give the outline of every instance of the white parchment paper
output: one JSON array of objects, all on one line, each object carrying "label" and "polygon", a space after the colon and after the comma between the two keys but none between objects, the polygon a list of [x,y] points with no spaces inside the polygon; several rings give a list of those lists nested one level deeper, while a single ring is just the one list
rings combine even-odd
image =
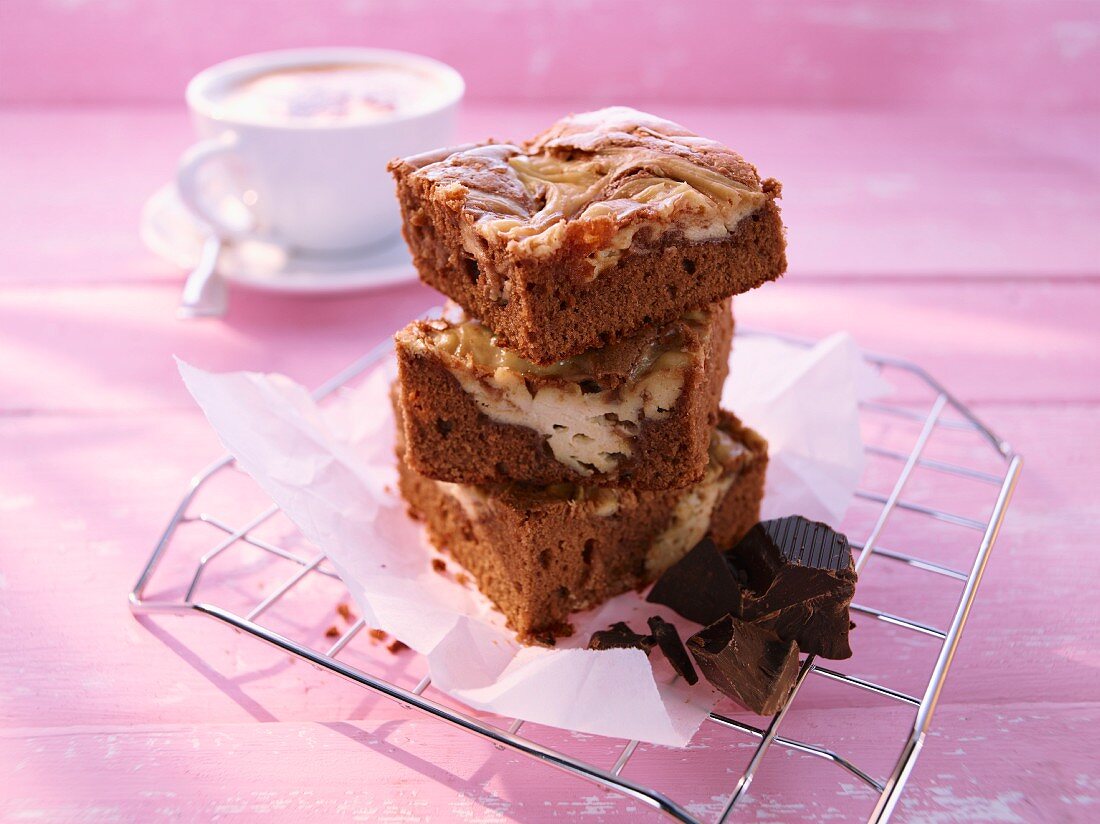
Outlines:
[{"label": "white parchment paper", "polygon": [[[590,612],[574,616],[575,635],[552,649],[519,645],[491,604],[477,592],[431,570],[433,552],[395,493],[394,424],[387,392],[396,370],[391,358],[366,375],[358,384],[318,407],[305,389],[284,376],[250,373],[210,374],[180,361],[181,376],[226,448],[313,544],[327,554],[358,604],[368,626],[380,628],[427,657],[434,686],[471,707],[561,728],[675,746],[686,745],[719,696],[703,682],[691,688],[675,677],[662,656],[634,650],[587,651],[583,647],[591,633],[621,619],[644,631],[646,617],[657,613],[680,625],[684,637],[696,628],[664,608],[645,603],[637,593],[627,593]],[[737,338],[723,404],[768,438],[771,449],[764,517],[796,513],[835,523],[842,517],[863,469],[857,403],[865,367],[850,336],[838,334],[809,349],[762,337]]]}]

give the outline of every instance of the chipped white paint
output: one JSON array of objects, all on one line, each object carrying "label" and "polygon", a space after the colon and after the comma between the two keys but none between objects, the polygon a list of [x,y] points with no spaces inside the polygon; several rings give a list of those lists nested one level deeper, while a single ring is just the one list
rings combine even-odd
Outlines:
[{"label": "chipped white paint", "polygon": [[1024,793],[1019,791],[1005,792],[992,797],[972,796],[956,796],[950,787],[932,787],[920,793],[921,801],[929,800],[934,809],[917,809],[915,800],[903,796],[902,805],[906,820],[915,824],[1022,824],[1028,820],[1019,812],[1025,799]]}]

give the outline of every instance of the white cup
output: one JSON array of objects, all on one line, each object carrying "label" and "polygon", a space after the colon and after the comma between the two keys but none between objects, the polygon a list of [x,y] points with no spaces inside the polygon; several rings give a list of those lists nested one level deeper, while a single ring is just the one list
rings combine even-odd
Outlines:
[{"label": "white cup", "polygon": [[[394,157],[418,153],[453,141],[455,115],[464,91],[464,81],[455,70],[435,60],[403,52],[360,48],[318,48],[262,53],[234,59],[204,70],[187,85],[186,97],[200,140],[182,156],[176,180],[183,203],[218,235],[233,240],[263,240],[303,254],[351,254],[395,236],[400,224],[393,184],[384,166]],[[372,120],[258,117],[254,111],[225,111],[224,94],[246,81],[276,70],[381,65],[411,71],[433,83],[433,93],[403,105],[394,113]]]}]

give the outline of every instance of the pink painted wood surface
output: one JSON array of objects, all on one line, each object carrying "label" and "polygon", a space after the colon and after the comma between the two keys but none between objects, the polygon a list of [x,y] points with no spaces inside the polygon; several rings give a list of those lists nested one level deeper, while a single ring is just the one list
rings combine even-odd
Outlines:
[{"label": "pink painted wood surface", "polygon": [[[135,240],[136,211],[190,137],[178,111],[58,111],[0,113],[0,190],[21,195],[0,199],[0,584],[0,819],[154,820],[159,817],[324,821],[340,816],[393,820],[646,819],[638,805],[475,743],[202,619],[133,619],[125,594],[190,475],[221,450],[178,384],[171,354],[213,369],[277,370],[316,384],[438,298],[416,284],[345,298],[293,300],[235,290],[225,320],[184,323],[173,320],[181,276],[143,251]],[[993,119],[948,142],[944,118],[689,109],[676,116],[726,137],[787,184],[794,270],[786,280],[738,300],[740,323],[815,336],[847,327],[865,347],[914,358],[968,402],[1027,457],[1023,481],[976,604],[930,738],[904,798],[901,821],[1093,821],[1100,798],[1096,588],[1100,575],[1094,544],[1100,459],[1100,287],[1091,230],[1097,220],[1096,158],[1088,153],[1096,122],[1068,116],[1057,130]],[[825,765],[778,753],[753,787],[751,814],[780,821],[829,821],[867,795]],[[792,735],[849,727],[833,744],[879,772],[886,770],[906,719],[869,697],[820,688],[793,714]],[[700,751],[643,755],[627,774],[700,801],[696,813],[714,813],[746,742],[709,732],[703,742],[727,758],[707,761]],[[473,136],[498,123],[521,133],[552,118],[554,110],[493,108],[468,111],[463,129]],[[893,248],[915,219],[938,205],[953,233],[932,251]],[[319,637],[334,620],[329,591],[319,584],[285,620]],[[915,185],[895,197],[861,202],[878,190],[864,183],[909,153]],[[870,675],[890,665],[904,679],[915,679],[926,652],[916,646],[858,661]],[[419,678],[416,660],[368,647],[359,652],[403,684]],[[539,729],[536,739],[573,746],[609,765],[605,741]],[[876,583],[875,599],[912,605],[912,582]],[[971,207],[940,197],[931,181],[967,180]],[[1017,203],[1045,228],[1029,236],[1012,207]],[[1047,236],[1060,239],[1057,263],[1043,266]],[[961,495],[951,505],[963,511],[981,502]],[[942,610],[944,599],[928,596],[918,606]],[[905,543],[904,522],[890,540]]]},{"label": "pink painted wood surface", "polygon": [[[940,277],[952,275],[1026,278],[1094,275],[1100,255],[1100,199],[1095,182],[1100,176],[1100,114],[1051,115],[1023,120],[1017,114],[901,113],[730,109],[656,103],[654,111],[730,143],[767,174],[784,182],[783,210],[788,224],[800,228],[790,236],[791,269],[802,275]],[[134,231],[144,199],[171,176],[179,156],[194,138],[180,105],[153,109],[63,109],[0,110],[0,155],[11,160],[0,166],[0,191],[18,192],[20,197],[0,198],[0,245],[17,250],[36,243],[35,254],[22,254],[19,265],[0,272],[0,282],[40,284],[44,282],[161,282],[179,275],[170,267],[150,261]],[[497,105],[467,107],[460,124],[460,139],[518,139],[542,129],[559,116],[562,109]],[[52,231],[59,226],[79,226],[96,236],[98,255],[88,256],[84,236]],[[109,179],[116,196],[103,203],[102,180]],[[77,137],[84,150],[70,150]]]},{"label": "pink painted wood surface", "polygon": [[[15,286],[0,289],[0,328],[4,329],[9,356],[0,361],[1,408],[9,410],[137,412],[162,409],[191,410],[192,402],[170,367],[173,354],[208,369],[282,371],[311,386],[318,384],[421,311],[442,301],[438,293],[416,284],[340,300],[287,298],[235,289],[227,324],[174,324],[178,294],[174,283],[133,285]],[[849,328],[865,348],[913,358],[952,386],[965,401],[1026,402],[1037,395],[1066,402],[1100,402],[1100,351],[1095,348],[1100,292],[1087,282],[1056,282],[832,281],[825,283],[792,273],[786,280],[735,299],[737,319],[742,325],[816,337]],[[1080,379],[1067,382],[1063,364],[1072,363]]]},{"label": "pink painted wood surface", "polygon": [[1000,108],[1014,112],[1096,110],[1100,97],[1094,79],[1100,69],[1099,16],[1089,0],[1015,0],[999,3],[939,0],[914,4],[905,0],[757,3],[700,0],[640,5],[633,0],[569,1],[429,0],[316,0],[308,4],[269,1],[169,0],[147,3],[112,0],[11,0],[0,11],[0,100],[27,102],[176,102],[190,76],[213,62],[256,50],[334,44],[390,47],[418,51],[450,62],[467,76],[472,99],[557,100],[564,106],[674,99],[741,104],[934,106]]}]

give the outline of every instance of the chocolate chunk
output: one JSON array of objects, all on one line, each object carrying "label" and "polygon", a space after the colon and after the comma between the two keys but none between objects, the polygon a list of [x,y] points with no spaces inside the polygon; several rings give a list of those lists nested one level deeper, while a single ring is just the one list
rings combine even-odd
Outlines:
[{"label": "chocolate chunk", "polygon": [[799,672],[799,651],[794,641],[783,641],[772,631],[728,615],[688,638],[687,646],[705,677],[713,686],[748,709],[761,715],[774,715],[786,702]]},{"label": "chocolate chunk", "polygon": [[698,682],[698,676],[687,652],[674,625],[657,616],[653,616],[648,619],[648,624],[659,648],[674,669],[690,686]]},{"label": "chocolate chunk", "polygon": [[602,650],[622,648],[634,648],[643,650],[648,655],[655,642],[652,636],[636,634],[625,622],[617,622],[608,629],[594,632],[587,645],[587,649],[594,650]]},{"label": "chocolate chunk", "polygon": [[857,579],[847,538],[823,523],[809,521],[799,515],[758,523],[727,556],[731,563],[746,576],[739,617],[775,631],[782,640],[796,641],[801,651],[832,659],[848,658],[852,654],[848,638],[850,625],[849,610]]},{"label": "chocolate chunk", "polygon": [[686,555],[662,574],[647,596],[647,601],[668,606],[683,617],[704,625],[710,624],[727,614],[741,614],[741,588],[724,556],[710,538],[704,538]]}]

